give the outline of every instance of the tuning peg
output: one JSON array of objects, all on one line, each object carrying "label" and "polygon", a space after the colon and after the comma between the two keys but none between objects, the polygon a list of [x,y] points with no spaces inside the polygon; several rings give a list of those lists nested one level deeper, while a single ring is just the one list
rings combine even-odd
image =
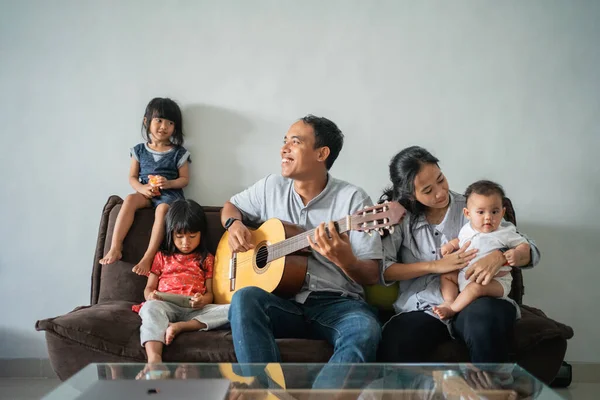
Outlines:
[{"label": "tuning peg", "polygon": [[391,235],[393,233],[395,229],[394,226],[390,226],[388,229],[388,231]]}]

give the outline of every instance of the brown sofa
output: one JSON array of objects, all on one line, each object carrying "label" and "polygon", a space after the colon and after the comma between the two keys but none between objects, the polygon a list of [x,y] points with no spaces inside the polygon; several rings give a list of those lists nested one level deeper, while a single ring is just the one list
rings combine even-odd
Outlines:
[{"label": "brown sofa", "polygon": [[[98,362],[144,362],[146,358],[139,337],[140,317],[130,309],[132,305],[142,302],[146,278],[138,276],[131,271],[132,266],[142,257],[148,242],[153,220],[153,210],[147,209],[138,211],[131,229],[125,240],[122,261],[103,267],[98,261],[108,249],[117,214],[121,207],[122,199],[111,195],[104,208],[101,219],[92,273],[90,305],[78,307],[68,314],[36,322],[36,329],[45,332],[50,360],[55,371],[61,380],[65,380],[89,363]],[[567,340],[573,336],[572,328],[547,318],[542,311],[522,305],[522,319],[517,322],[510,358],[544,381],[549,383],[557,373],[566,351]],[[204,332],[193,332],[183,333],[170,345],[164,348],[164,362],[236,362],[230,331],[226,329]],[[326,362],[332,354],[332,347],[324,341],[302,339],[278,339],[283,362]],[[467,348],[459,341],[450,341],[438,347],[429,361],[459,362],[468,360]],[[219,207],[204,207],[208,217],[210,249],[213,253],[223,232],[219,219]],[[516,268],[511,295],[520,305],[523,293],[521,271]],[[515,219],[509,202],[509,219]],[[382,320],[389,314],[382,309]]]}]

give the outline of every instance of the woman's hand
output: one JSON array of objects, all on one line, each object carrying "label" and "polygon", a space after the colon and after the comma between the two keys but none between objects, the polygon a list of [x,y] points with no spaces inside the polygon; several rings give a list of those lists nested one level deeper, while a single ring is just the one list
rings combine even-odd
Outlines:
[{"label": "woman's hand", "polygon": [[460,249],[453,253],[445,255],[443,258],[434,262],[435,269],[433,272],[440,274],[446,273],[458,270],[463,268],[467,266],[471,260],[475,257],[478,250],[476,249],[467,250],[471,243],[470,241],[463,245]]},{"label": "woman's hand", "polygon": [[470,281],[485,285],[489,284],[500,268],[505,264],[506,260],[503,254],[499,250],[492,252],[471,265],[465,273],[465,278],[470,280]]}]

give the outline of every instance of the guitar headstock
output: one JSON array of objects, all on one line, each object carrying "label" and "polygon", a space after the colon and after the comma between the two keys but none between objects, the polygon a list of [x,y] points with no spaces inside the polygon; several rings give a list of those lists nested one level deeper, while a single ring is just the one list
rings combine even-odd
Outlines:
[{"label": "guitar headstock", "polygon": [[373,231],[377,231],[380,235],[384,235],[384,230],[387,230],[392,233],[396,224],[400,223],[406,212],[405,208],[397,202],[387,202],[386,202],[369,207],[367,207],[357,212],[350,217],[350,226],[352,230],[362,231],[370,234]]}]

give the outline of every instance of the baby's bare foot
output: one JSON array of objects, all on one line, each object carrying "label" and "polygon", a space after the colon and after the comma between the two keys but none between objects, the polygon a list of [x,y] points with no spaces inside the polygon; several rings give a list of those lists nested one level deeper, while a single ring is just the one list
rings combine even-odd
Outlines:
[{"label": "baby's bare foot", "polygon": [[132,268],[132,271],[137,274],[146,276],[149,274],[151,267],[152,262],[151,260],[147,260],[143,258],[139,263]]},{"label": "baby's bare foot", "polygon": [[111,264],[121,259],[122,257],[122,253],[120,249],[115,248],[111,248],[107,254],[98,262],[103,265]]},{"label": "baby's bare foot", "polygon": [[433,311],[440,319],[444,320],[452,318],[456,313],[456,312],[452,309],[450,304],[445,303],[441,305],[433,307]]}]

